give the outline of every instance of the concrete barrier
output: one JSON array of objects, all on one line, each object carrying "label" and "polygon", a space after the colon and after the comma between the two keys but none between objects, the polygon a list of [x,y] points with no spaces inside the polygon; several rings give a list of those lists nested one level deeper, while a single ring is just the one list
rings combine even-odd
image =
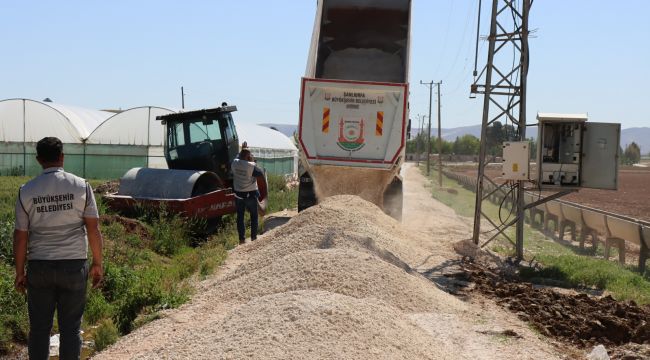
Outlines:
[{"label": "concrete barrier", "polygon": [[[543,203],[531,208],[530,209],[531,226],[534,228],[543,229],[545,221],[546,208],[544,203]],[[536,201],[540,198],[538,194],[534,194],[526,192],[525,195],[525,203],[529,204]],[[536,222],[536,218],[539,218],[539,222]]]},{"label": "concrete barrier", "polygon": [[562,215],[562,219],[560,222],[559,239],[564,240],[565,231],[566,227],[570,227],[571,240],[575,241],[577,239],[576,235],[577,231],[577,226],[579,225],[582,231],[584,227],[582,216],[582,210],[575,206],[562,202],[561,205]]},{"label": "concrete barrier", "polygon": [[[552,200],[545,203],[545,208],[546,214],[543,228],[546,233],[554,237],[555,231],[560,231],[560,222],[563,217],[561,209],[561,203],[557,201]],[[551,230],[549,225],[552,220],[554,223],[554,228]]]},{"label": "concrete barrier", "polygon": [[640,224],[613,217],[607,216],[606,220],[608,231],[605,242],[605,254],[604,252],[605,259],[609,259],[611,246],[616,245],[619,251],[619,262],[623,264],[625,263],[625,241],[630,242],[640,246],[643,240],[641,231],[642,231]]},{"label": "concrete barrier", "polygon": [[599,235],[605,237],[608,232],[606,222],[606,216],[602,213],[590,210],[582,209],[582,215],[584,226],[581,232],[580,241],[580,247],[583,248],[587,236],[591,236],[594,250],[596,249]]},{"label": "concrete barrier", "polygon": [[[645,265],[650,256],[650,223],[645,222],[596,209],[591,209],[581,205],[564,201],[552,200],[529,209],[529,215],[531,226],[538,228],[543,231],[549,232],[550,222],[554,222],[553,232],[557,230],[559,239],[564,240],[565,230],[569,227],[572,240],[576,240],[578,226],[581,230],[579,239],[580,247],[584,249],[584,243],[587,237],[591,236],[594,251],[597,247],[599,236],[605,238],[605,258],[609,259],[612,246],[616,246],[618,250],[620,263],[625,263],[625,242],[640,246],[639,269],[642,274],[645,270]],[[471,191],[476,191],[477,179],[464,175],[446,172],[445,175],[459,182],[462,186]],[[510,197],[504,199],[504,194],[497,190],[487,199],[499,206],[503,201],[505,207],[513,205]],[[539,194],[527,192],[523,194],[525,203],[529,204],[539,199]],[[484,196],[495,188],[490,182],[484,182]],[[535,221],[539,218],[539,222]]]},{"label": "concrete barrier", "polygon": [[645,270],[646,262],[650,257],[650,224],[642,226],[641,234],[643,242],[642,241],[639,261],[639,271],[643,274]]}]

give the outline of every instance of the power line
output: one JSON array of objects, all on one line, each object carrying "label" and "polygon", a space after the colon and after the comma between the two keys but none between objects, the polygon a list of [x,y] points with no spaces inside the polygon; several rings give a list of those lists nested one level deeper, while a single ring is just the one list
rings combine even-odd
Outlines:
[{"label": "power line", "polygon": [[[451,74],[456,67],[458,59],[462,50],[465,48],[467,30],[469,25],[470,19],[470,14],[473,7],[469,5],[467,13],[466,20],[463,30],[462,35],[460,39],[458,49],[455,56],[451,66],[447,72],[447,74],[440,79],[448,79]],[[467,63],[467,57],[465,60],[465,67]]]},{"label": "power line", "polygon": [[[455,0],[452,0],[451,3],[449,14],[447,17],[447,24],[444,37],[442,51],[441,50],[440,55],[439,59],[445,58],[444,57],[447,45],[448,38],[449,33],[449,29],[451,21],[451,16],[453,12],[454,4]],[[434,74],[438,73],[438,69],[439,70],[442,63],[443,62],[439,61],[435,71],[434,70]]]}]

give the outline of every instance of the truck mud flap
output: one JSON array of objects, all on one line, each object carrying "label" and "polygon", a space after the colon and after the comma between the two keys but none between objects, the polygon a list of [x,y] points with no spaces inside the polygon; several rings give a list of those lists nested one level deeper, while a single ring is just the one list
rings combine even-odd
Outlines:
[{"label": "truck mud flap", "polygon": [[401,221],[402,217],[403,197],[403,184],[401,179],[396,176],[389,185],[384,193],[384,198],[383,207],[385,213],[399,221]]},{"label": "truck mud flap", "polygon": [[311,177],[307,171],[300,176],[299,188],[298,201],[298,212],[302,211],[312,206],[317,204],[313,181]]}]

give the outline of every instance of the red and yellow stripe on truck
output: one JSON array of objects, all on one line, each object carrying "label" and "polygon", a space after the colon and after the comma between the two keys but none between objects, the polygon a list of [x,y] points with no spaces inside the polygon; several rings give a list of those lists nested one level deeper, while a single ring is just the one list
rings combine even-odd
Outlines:
[{"label": "red and yellow stripe on truck", "polygon": [[382,111],[377,111],[376,123],[375,134],[377,136],[382,136],[383,132],[383,122],[384,112]]},{"label": "red and yellow stripe on truck", "polygon": [[329,107],[325,107],[323,108],[322,127],[322,131],[323,133],[327,133],[329,132],[330,118],[330,109]]}]

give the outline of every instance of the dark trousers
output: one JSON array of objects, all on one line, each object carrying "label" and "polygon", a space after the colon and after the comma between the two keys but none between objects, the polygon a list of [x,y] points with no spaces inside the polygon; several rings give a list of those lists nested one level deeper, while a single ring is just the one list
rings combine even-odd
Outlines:
[{"label": "dark trousers", "polygon": [[86,260],[30,260],[27,266],[27,293],[30,330],[28,343],[29,359],[49,359],[49,342],[53,321],[53,316],[56,308],[60,335],[59,359],[79,359],[81,346],[80,326],[85,306],[88,271]]},{"label": "dark trousers", "polygon": [[248,210],[250,214],[251,224],[251,239],[255,240],[257,236],[258,220],[258,209],[257,198],[254,191],[250,193],[237,193],[238,197],[236,198],[237,218],[237,229],[240,242],[245,241],[245,226],[244,219],[245,211]]}]

